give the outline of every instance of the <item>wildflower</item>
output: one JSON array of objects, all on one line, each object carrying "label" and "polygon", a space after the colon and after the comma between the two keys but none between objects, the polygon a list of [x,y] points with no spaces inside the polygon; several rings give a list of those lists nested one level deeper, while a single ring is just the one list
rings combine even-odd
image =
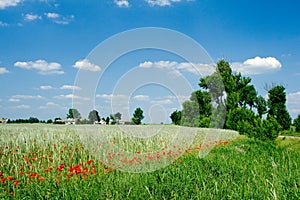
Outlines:
[{"label": "wildflower", "polygon": [[89,165],[93,162],[95,161],[93,160],[88,160],[87,163]]},{"label": "wildflower", "polygon": [[13,180],[13,177],[12,176],[8,176],[7,179],[8,180]]},{"label": "wildflower", "polygon": [[33,173],[32,172],[31,177],[35,177],[33,178],[37,177],[37,173]]},{"label": "wildflower", "polygon": [[44,181],[44,177],[38,177],[39,182],[40,181]]},{"label": "wildflower", "polygon": [[24,173],[25,172],[19,172],[19,174],[21,177]]},{"label": "wildflower", "polygon": [[20,181],[18,180],[16,180],[12,183],[16,186],[20,185]]},{"label": "wildflower", "polygon": [[0,181],[0,182],[4,183],[7,179],[8,178],[2,178]]},{"label": "wildflower", "polygon": [[180,159],[176,160],[180,163],[183,161]]},{"label": "wildflower", "polygon": [[0,170],[0,176],[4,175],[3,174]]}]

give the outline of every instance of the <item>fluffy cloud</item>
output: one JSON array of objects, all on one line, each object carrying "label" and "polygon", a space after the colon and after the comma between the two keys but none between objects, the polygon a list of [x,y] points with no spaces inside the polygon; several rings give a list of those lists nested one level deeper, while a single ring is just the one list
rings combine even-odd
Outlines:
[{"label": "fluffy cloud", "polygon": [[47,109],[51,108],[60,109],[67,109],[67,108],[62,106],[59,104],[57,104],[53,102],[48,102],[44,105],[39,107],[39,109]]},{"label": "fluffy cloud", "polygon": [[60,87],[60,89],[65,90],[67,89],[72,90],[81,90],[81,88],[77,86],[71,85],[64,85]]},{"label": "fluffy cloud", "polygon": [[94,72],[101,71],[101,67],[92,63],[88,60],[86,59],[82,59],[84,60],[80,60],[75,63],[73,67],[81,70],[93,71]]},{"label": "fluffy cloud", "polygon": [[30,14],[26,14],[24,17],[25,20],[29,21],[33,21],[38,19],[42,19],[42,17],[38,15]]},{"label": "fluffy cloud", "polygon": [[149,100],[149,96],[145,95],[137,95],[133,97],[133,99],[141,101],[148,101]]},{"label": "fluffy cloud", "polygon": [[248,59],[242,63],[236,62],[231,63],[231,68],[232,66],[233,71],[243,73],[241,74],[248,75],[252,75],[263,74],[272,72],[280,70],[282,66],[281,64],[276,58],[272,57],[260,58],[262,57],[257,56],[257,57],[250,59]]},{"label": "fluffy cloud", "polygon": [[88,100],[86,101],[91,100],[89,98],[76,95],[72,94],[68,94],[66,95],[62,95],[56,96],[53,98],[58,99],[75,99],[84,100]]},{"label": "fluffy cloud", "polygon": [[23,105],[20,105],[12,107],[14,109],[29,109],[30,107],[31,106],[27,105],[21,104]]},{"label": "fluffy cloud", "polygon": [[9,72],[6,68],[2,67],[0,69],[0,74],[2,74],[9,73]]},{"label": "fluffy cloud", "polygon": [[55,19],[60,17],[60,15],[56,13],[55,13],[46,13],[44,14],[48,17],[46,18]]},{"label": "fluffy cloud", "polygon": [[34,95],[15,95],[13,96],[12,97],[12,98],[23,99],[43,99],[45,98],[40,95],[32,96]]},{"label": "fluffy cloud", "polygon": [[18,67],[29,70],[33,69],[38,70],[40,74],[44,75],[53,74],[63,74],[65,73],[61,70],[61,66],[59,63],[53,62],[49,63],[44,60],[35,60],[37,61],[21,62],[17,62],[13,65],[16,67]]},{"label": "fluffy cloud", "polygon": [[12,6],[16,6],[23,0],[1,0],[0,3],[0,9],[6,9],[4,8]]},{"label": "fluffy cloud", "polygon": [[184,71],[192,73],[198,75],[200,74],[204,76],[211,74],[215,71],[215,66],[212,64],[191,63],[187,62],[183,62],[179,63],[174,61],[161,61],[155,62],[147,61],[138,65],[140,66],[138,67],[147,68],[153,68],[166,69],[170,70],[170,73],[178,76],[179,74],[180,76],[180,71]]},{"label": "fluffy cloud", "polygon": [[40,86],[39,89],[43,90],[47,90],[54,89],[52,86],[46,85],[48,86]]},{"label": "fluffy cloud", "polygon": [[129,3],[128,0],[114,0],[114,3],[119,7],[129,7]]},{"label": "fluffy cloud", "polygon": [[144,0],[151,6],[160,6],[162,7],[166,6],[170,6],[173,4],[171,3],[181,2],[181,0]]}]

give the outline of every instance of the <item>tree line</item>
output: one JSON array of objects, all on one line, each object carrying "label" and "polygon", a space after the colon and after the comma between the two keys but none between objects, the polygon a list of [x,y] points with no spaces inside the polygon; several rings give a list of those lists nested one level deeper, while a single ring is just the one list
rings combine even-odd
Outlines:
[{"label": "tree line", "polygon": [[[251,83],[251,78],[242,76],[240,73],[234,73],[231,68],[229,63],[225,60],[221,60],[217,63],[216,72],[199,80],[199,84],[200,89],[195,91],[191,94],[190,99],[182,104],[183,109],[181,111],[175,110],[170,117],[173,124],[185,126],[222,128],[235,130],[242,134],[263,140],[276,140],[280,131],[290,130],[292,123],[292,119],[286,108],[286,96],[285,87],[281,85],[275,85],[265,88],[268,92],[268,97],[267,99],[257,93],[255,87]],[[295,131],[300,131],[300,113],[294,121]]]},{"label": "tree line", "polygon": [[[120,112],[114,113],[116,114],[111,114],[107,117],[106,118],[104,117],[100,118],[98,110],[94,110],[90,111],[87,119],[82,118],[82,117],[79,111],[75,108],[70,108],[66,116],[67,119],[73,119],[76,124],[93,124],[93,123],[102,121],[106,123],[106,124],[110,124],[115,125],[113,124],[118,124],[121,119],[122,115]],[[27,119],[21,119],[11,120],[9,119],[7,123],[37,123],[58,124],[65,124],[64,120],[59,117],[55,118],[54,120],[50,119],[46,121],[44,120],[39,120],[39,119],[35,117],[31,117]],[[131,120],[130,124],[134,124],[138,125],[142,124],[142,120],[144,119],[143,110],[139,107],[137,108],[136,108],[131,119]]]}]

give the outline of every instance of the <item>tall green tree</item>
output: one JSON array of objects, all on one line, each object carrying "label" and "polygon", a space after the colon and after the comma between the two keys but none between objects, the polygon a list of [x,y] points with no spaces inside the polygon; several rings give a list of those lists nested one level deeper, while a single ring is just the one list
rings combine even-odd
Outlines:
[{"label": "tall green tree", "polygon": [[89,122],[93,123],[93,122],[97,121],[98,123],[100,121],[100,117],[98,111],[94,110],[90,111],[90,112],[88,116]]},{"label": "tall green tree", "polygon": [[177,111],[177,110],[173,112],[170,116],[171,119],[173,124],[178,125],[182,124],[181,123],[181,111]]},{"label": "tall green tree", "polygon": [[267,113],[268,109],[267,108],[267,102],[261,95],[259,96],[255,99],[255,103],[254,106],[257,110],[257,112],[260,118],[262,118],[263,115]]},{"label": "tall green tree", "polygon": [[144,118],[143,114],[143,110],[139,107],[137,108],[136,108],[133,114],[133,116],[132,120],[136,125],[140,125],[142,121]]},{"label": "tall green tree", "polygon": [[70,108],[67,115],[67,118],[76,119],[80,119],[81,117],[81,115],[78,110],[74,108]]},{"label": "tall green tree", "polygon": [[284,130],[289,130],[291,125],[292,120],[286,108],[286,98],[285,87],[281,85],[277,85],[269,90],[268,93],[269,100],[267,101],[269,109],[268,112],[268,117],[273,117],[279,124],[282,128]]},{"label": "tall green tree", "polygon": [[295,126],[296,132],[300,132],[300,113],[295,120],[294,118],[294,122],[293,125]]},{"label": "tall green tree", "polygon": [[116,112],[118,113],[114,114],[116,122],[119,123],[120,119],[121,121],[122,114],[120,112]]}]

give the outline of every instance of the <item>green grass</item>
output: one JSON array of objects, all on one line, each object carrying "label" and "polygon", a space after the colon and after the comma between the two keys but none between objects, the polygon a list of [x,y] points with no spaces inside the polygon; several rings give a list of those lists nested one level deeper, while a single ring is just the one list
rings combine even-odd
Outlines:
[{"label": "green grass", "polygon": [[[190,150],[165,168],[146,173],[130,173],[111,169],[98,161],[90,151],[83,147],[78,135],[72,126],[0,126],[0,169],[3,178],[11,175],[22,182],[19,186],[14,186],[11,181],[5,181],[5,185],[0,183],[0,198],[35,199],[158,199],[300,199],[300,155],[299,141],[288,139],[278,139],[275,145],[258,141],[241,136],[227,144],[224,138],[233,139],[229,137],[221,137],[223,142],[216,145],[208,155],[200,160],[198,156],[199,145],[197,143],[204,139],[199,132]],[[74,174],[71,178],[67,178],[67,166],[72,166],[82,163],[89,170],[96,169],[96,173]],[[36,178],[18,175],[20,171],[36,171],[38,175],[43,176],[44,180],[40,181]],[[154,142],[169,142],[168,137],[154,138]],[[152,141],[129,141],[124,142],[137,142],[144,151],[149,150],[141,144]],[[114,141],[122,145],[123,137],[114,137]],[[50,165],[54,166],[51,173],[42,171]],[[23,159],[29,154],[28,158],[37,158],[37,160],[31,160],[26,164]],[[66,167],[61,171],[55,170],[62,162]],[[92,165],[85,164],[89,160],[93,160]],[[152,144],[151,148],[156,148],[158,144]],[[50,157],[54,161],[49,163]],[[15,146],[20,146],[16,151]],[[56,144],[55,149],[52,144]],[[130,148],[134,148],[132,143]]]}]

